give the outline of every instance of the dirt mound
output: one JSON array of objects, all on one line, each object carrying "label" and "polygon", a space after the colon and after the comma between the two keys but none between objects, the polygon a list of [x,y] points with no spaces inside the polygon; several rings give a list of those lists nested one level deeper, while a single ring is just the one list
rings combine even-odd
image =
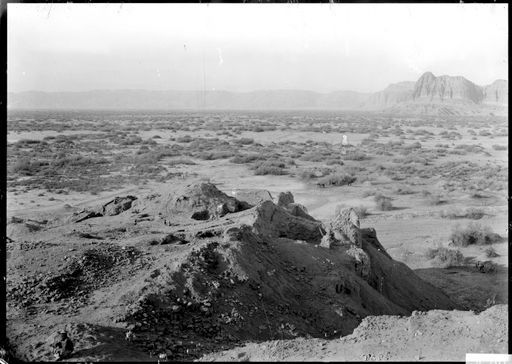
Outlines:
[{"label": "dirt mound", "polygon": [[157,213],[171,220],[179,216],[184,216],[191,219],[204,221],[218,218],[228,214],[245,210],[253,206],[248,203],[227,195],[221,191],[214,185],[210,183],[195,183],[183,187],[179,187],[174,190],[163,195],[157,194],[147,196],[133,204],[137,211],[145,211],[149,213]]},{"label": "dirt mound", "polygon": [[[110,219],[97,219],[86,232],[92,236],[107,236],[114,228],[109,221],[122,225],[124,249],[114,237],[87,249],[56,271],[28,278],[19,285],[11,284],[8,293],[9,300],[20,307],[66,303],[55,311],[61,321],[64,313],[79,315],[79,324],[94,319],[96,324],[115,323],[116,333],[110,338],[99,339],[93,345],[72,339],[81,350],[71,357],[92,359],[103,357],[105,344],[132,351],[135,357],[163,355],[170,360],[197,358],[206,353],[236,346],[242,342],[301,337],[331,338],[350,334],[364,318],[370,315],[409,315],[413,310],[452,309],[457,307],[443,292],[418,278],[407,266],[392,260],[379,243],[374,229],[362,229],[351,211],[342,211],[329,226],[334,238],[341,242],[325,248],[319,245],[327,229],[304,210],[296,212],[293,196],[279,206],[267,200],[254,207],[226,195],[210,184],[203,183],[180,188],[164,197],[157,193],[134,200],[130,213]],[[197,221],[191,218],[193,213],[208,211],[209,219]],[[60,234],[67,229],[64,225],[47,229],[46,234],[50,235],[53,229]],[[147,216],[147,222],[133,225],[141,216]],[[228,214],[219,213],[218,205],[224,206]],[[171,225],[155,217],[163,217],[172,221]],[[175,216],[185,216],[186,220],[179,221]],[[69,224],[68,229],[77,228],[76,224]],[[27,340],[27,336],[20,336],[20,341]]]},{"label": "dirt mound", "polygon": [[[357,231],[362,240],[361,247],[354,243],[342,244],[334,250],[318,247],[322,234],[322,223],[292,215],[289,211],[269,201],[265,201],[258,206],[230,217],[235,223],[223,228],[223,235],[212,234],[206,239],[194,239],[189,253],[171,269],[168,265],[158,268],[141,291],[133,292],[129,297],[141,297],[129,305],[120,321],[126,322],[136,337],[132,344],[144,351],[150,349],[155,355],[160,352],[173,360],[190,358],[223,345],[232,346],[246,340],[265,340],[271,338],[293,338],[299,336],[328,337],[350,334],[363,317],[374,314],[391,314],[408,315],[413,309],[456,308],[449,298],[436,288],[422,281],[405,265],[392,260],[383,250],[373,230]],[[357,225],[349,212],[341,214],[337,221],[343,226],[348,226],[347,220],[341,224],[343,218],[351,219],[352,225]],[[208,232],[219,228],[210,222],[211,230],[204,226]]]},{"label": "dirt mound", "polygon": [[303,339],[270,341],[262,343],[252,343],[227,351],[206,355],[199,361],[320,361],[331,362],[354,361],[403,361],[407,362],[420,361],[464,361],[467,352],[507,353],[508,341],[508,320],[507,305],[496,305],[477,315],[470,311],[448,311],[436,310],[428,312],[415,312],[410,317],[384,316],[372,316],[365,318],[352,334],[337,340]]}]

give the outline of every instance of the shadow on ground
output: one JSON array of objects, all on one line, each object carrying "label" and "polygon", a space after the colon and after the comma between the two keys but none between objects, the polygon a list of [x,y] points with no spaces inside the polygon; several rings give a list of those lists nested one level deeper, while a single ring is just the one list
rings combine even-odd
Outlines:
[{"label": "shadow on ground", "polygon": [[423,279],[437,287],[441,288],[448,296],[464,310],[472,310],[479,312],[495,304],[508,303],[508,268],[502,265],[498,266],[496,272],[492,273],[480,273],[474,266],[474,257],[468,257],[469,266],[446,268],[434,268],[416,269],[415,273]]}]

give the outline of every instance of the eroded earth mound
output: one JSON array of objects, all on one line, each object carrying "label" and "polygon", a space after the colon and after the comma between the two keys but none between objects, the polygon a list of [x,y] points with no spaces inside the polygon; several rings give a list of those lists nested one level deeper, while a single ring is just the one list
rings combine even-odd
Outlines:
[{"label": "eroded earth mound", "polygon": [[253,196],[264,196],[255,206],[226,194],[208,182],[184,186],[176,186],[144,196],[116,198],[85,219],[67,217],[36,230],[18,229],[16,237],[8,246],[8,333],[17,356],[25,360],[54,360],[45,338],[55,332],[66,330],[75,347],[68,360],[154,360],[159,357],[171,360],[198,358],[205,354],[238,346],[245,342],[297,338],[333,338],[351,334],[365,317],[376,315],[410,316],[412,312],[437,309],[452,310],[458,307],[444,292],[421,279],[404,264],[393,260],[378,241],[375,229],[360,229],[357,215],[351,210],[341,210],[329,224],[324,224],[313,217],[287,193],[279,196],[277,204],[260,192]]}]

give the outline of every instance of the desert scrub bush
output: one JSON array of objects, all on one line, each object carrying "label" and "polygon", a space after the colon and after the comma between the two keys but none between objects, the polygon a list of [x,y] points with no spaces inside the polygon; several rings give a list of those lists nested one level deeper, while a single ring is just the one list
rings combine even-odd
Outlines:
[{"label": "desert scrub bush", "polygon": [[318,152],[310,152],[302,155],[299,159],[302,161],[321,162],[325,161],[325,157],[322,153]]},{"label": "desert scrub bush", "polygon": [[264,157],[259,154],[246,154],[244,155],[235,155],[230,161],[231,163],[240,164],[244,164],[253,162],[259,160],[263,159]]},{"label": "desert scrub bush", "polygon": [[461,227],[460,225],[456,225],[453,229],[449,239],[453,245],[465,247],[471,245],[487,245],[495,243],[501,241],[502,239],[500,235],[496,233],[492,232],[491,228],[480,224],[475,222],[471,222],[465,227]]},{"label": "desert scrub bush", "polygon": [[485,213],[482,209],[470,207],[463,211],[459,209],[455,209],[443,210],[440,214],[442,218],[454,219],[465,218],[477,220],[482,218],[485,214]]},{"label": "desert scrub bush", "polygon": [[340,166],[344,165],[344,163],[341,159],[337,158],[330,158],[326,160],[326,165],[340,165]]},{"label": "desert scrub bush", "polygon": [[446,200],[439,194],[431,194],[426,197],[426,201],[427,205],[434,206],[440,205],[446,203]]},{"label": "desert scrub bush", "polygon": [[168,166],[185,165],[194,165],[198,164],[189,159],[185,159],[182,158],[178,159],[170,160],[167,164]]},{"label": "desert scrub bush", "polygon": [[379,193],[373,197],[376,204],[376,208],[379,210],[384,211],[388,211],[393,209],[392,203],[390,198]]},{"label": "desert scrub bush", "polygon": [[414,194],[414,191],[408,186],[399,186],[394,189],[394,193],[398,195],[405,195]]},{"label": "desert scrub bush", "polygon": [[22,175],[29,176],[36,174],[41,171],[41,167],[46,166],[50,163],[38,160],[32,160],[28,158],[21,158],[14,163],[10,168],[10,173],[18,173]]},{"label": "desert scrub bush", "polygon": [[374,196],[378,193],[376,191],[366,190],[364,191],[363,191],[362,195],[363,199],[365,197]]},{"label": "desert scrub bush", "polygon": [[141,137],[137,136],[133,136],[123,140],[118,144],[125,146],[130,145],[139,145],[141,144],[143,140]]},{"label": "desert scrub bush", "polygon": [[309,180],[317,178],[323,177],[333,172],[333,170],[327,167],[319,167],[321,168],[317,168],[303,169],[298,172],[297,175],[300,179],[308,181]]},{"label": "desert scrub bush", "polygon": [[497,151],[504,151],[508,149],[508,147],[503,145],[496,145],[496,144],[492,146],[493,149]]},{"label": "desert scrub bush", "polygon": [[193,141],[193,139],[192,137],[188,135],[186,135],[176,138],[176,141],[180,143],[188,143],[192,141]]},{"label": "desert scrub bush", "polygon": [[49,145],[45,142],[47,141],[37,140],[25,139],[21,139],[15,143],[16,146],[21,147],[29,147],[29,146],[41,144],[42,145]]},{"label": "desert scrub bush", "polygon": [[471,198],[477,199],[488,198],[489,196],[484,193],[483,192],[482,190],[478,189],[470,189],[469,194]]},{"label": "desert scrub bush", "polygon": [[462,253],[458,250],[450,249],[443,247],[438,247],[436,248],[430,248],[426,251],[425,255],[427,259],[434,260],[433,265],[438,266],[436,267],[446,268],[460,266],[464,264],[464,257]]},{"label": "desert scrub bush", "polygon": [[141,144],[146,145],[157,145],[157,142],[153,139],[146,139],[141,142]]},{"label": "desert scrub bush", "polygon": [[213,152],[208,152],[198,153],[197,157],[204,160],[209,160],[226,159],[234,156],[234,152],[230,151],[217,151]]},{"label": "desert scrub bush", "polygon": [[271,160],[261,161],[256,163],[250,168],[254,170],[254,175],[283,175],[288,174],[288,170],[285,168],[287,167],[285,161],[277,159],[275,160]]},{"label": "desert scrub bush", "polygon": [[350,185],[358,179],[354,176],[347,174],[332,174],[334,175],[330,175],[323,177],[322,177],[315,183],[320,187],[337,186]]},{"label": "desert scrub bush", "polygon": [[419,142],[413,142],[415,143],[403,145],[402,148],[403,149],[409,151],[415,149],[421,149],[422,147],[421,143]]},{"label": "desert scrub bush", "polygon": [[349,160],[360,161],[365,160],[370,158],[364,153],[356,151],[349,151],[343,156],[345,160]]},{"label": "desert scrub bush", "polygon": [[491,246],[487,248],[486,247],[485,251],[484,251],[487,258],[491,258],[498,257],[499,255],[494,248],[494,247]]},{"label": "desert scrub bush", "polygon": [[247,145],[252,144],[254,143],[254,139],[250,138],[241,138],[234,141],[235,144],[243,145]]}]

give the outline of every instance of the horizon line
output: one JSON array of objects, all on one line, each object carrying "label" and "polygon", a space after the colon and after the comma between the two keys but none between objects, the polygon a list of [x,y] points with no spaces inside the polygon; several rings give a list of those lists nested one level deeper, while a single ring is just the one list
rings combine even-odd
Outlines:
[{"label": "horizon line", "polygon": [[[210,89],[206,90],[196,89],[157,89],[135,88],[125,88],[111,89],[107,88],[82,90],[78,91],[64,90],[57,91],[37,90],[11,91],[8,90],[7,94],[34,93],[78,93],[101,92],[139,91],[150,92],[220,92],[244,94],[259,92],[291,91],[308,92],[320,94],[330,94],[340,92],[348,92],[362,94],[370,94],[380,92],[392,85],[401,83],[410,82],[414,83],[418,81],[399,81],[388,84],[385,88],[375,91],[358,91],[347,89],[338,89],[331,91],[318,91],[309,89],[289,88],[257,89],[249,91],[236,91],[224,89]],[[435,78],[444,77],[450,77],[457,78],[462,77],[478,86],[483,87],[488,86],[498,81],[503,81],[508,82],[508,79],[499,78],[486,85],[479,85],[463,76],[451,76],[445,74],[438,76],[429,71],[422,73],[422,76],[427,73],[433,74]]]}]

